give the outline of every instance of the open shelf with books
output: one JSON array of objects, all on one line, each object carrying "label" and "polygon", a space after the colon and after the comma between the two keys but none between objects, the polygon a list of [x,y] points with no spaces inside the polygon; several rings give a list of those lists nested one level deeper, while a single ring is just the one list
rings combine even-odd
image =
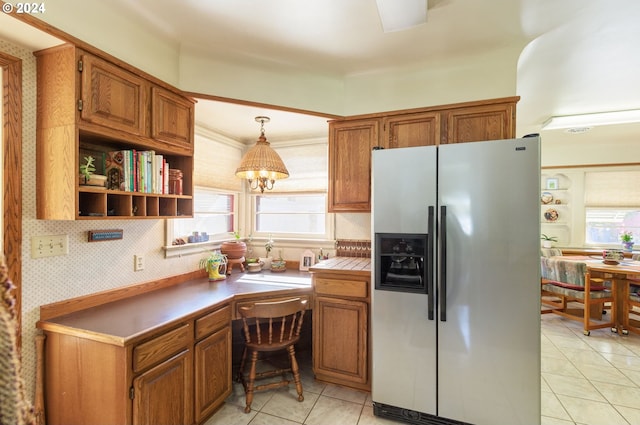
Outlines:
[{"label": "open shelf with books", "polygon": [[[194,101],[176,89],[122,62],[99,57],[69,44],[36,52],[38,78],[37,153],[37,219],[57,220],[172,218],[193,216],[193,147]],[[79,176],[79,168],[90,155],[94,159],[95,173],[106,176],[105,186],[88,186]],[[179,176],[179,184],[173,184],[169,176]]]}]

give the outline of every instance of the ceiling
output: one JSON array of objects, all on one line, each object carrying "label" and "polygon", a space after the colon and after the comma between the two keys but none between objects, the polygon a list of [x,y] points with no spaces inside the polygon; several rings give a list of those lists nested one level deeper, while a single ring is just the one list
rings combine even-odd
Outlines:
[{"label": "ceiling", "polygon": [[[260,2],[253,0],[181,0],[113,0],[110,6],[136,18],[146,28],[186,49],[196,47],[203,54],[245,63],[258,59],[327,75],[348,76],[390,69],[390,64],[396,67],[426,66],[452,56],[458,57],[512,45],[523,51],[518,62],[517,95],[522,96],[518,106],[518,135],[541,131],[541,126],[550,116],[640,108],[640,12],[640,2],[633,0],[607,0],[428,0],[427,23],[403,31],[383,33],[375,0],[272,0]],[[265,107],[251,107],[201,99],[196,108],[196,120],[200,124],[241,142],[252,143],[259,134],[259,124],[254,121],[255,115],[271,116],[271,122],[265,125],[267,138],[272,141],[319,137],[327,135],[326,118],[275,110]],[[563,140],[569,137],[599,141],[614,137],[635,140],[640,132],[640,124],[599,127],[587,133],[570,135],[561,130],[543,132],[543,140]],[[5,29],[3,13],[0,17],[0,37],[11,33]]]}]

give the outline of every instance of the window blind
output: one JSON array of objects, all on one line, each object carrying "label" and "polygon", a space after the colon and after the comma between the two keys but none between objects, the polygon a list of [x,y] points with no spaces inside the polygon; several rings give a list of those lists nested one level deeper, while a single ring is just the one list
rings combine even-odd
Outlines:
[{"label": "window blind", "polygon": [[274,188],[271,192],[275,193],[282,192],[326,192],[328,185],[328,150],[327,141],[317,143],[278,147],[278,146],[271,145],[281,157],[289,172],[289,178],[276,181]]},{"label": "window blind", "polygon": [[194,172],[194,185],[198,186],[222,189],[237,192],[242,192],[242,180],[235,176],[235,171],[241,160],[242,152],[240,147],[218,141],[196,134],[195,139]]},{"label": "window blind", "polygon": [[605,172],[585,172],[585,205],[589,207],[636,207],[640,206],[640,171],[609,171]]}]

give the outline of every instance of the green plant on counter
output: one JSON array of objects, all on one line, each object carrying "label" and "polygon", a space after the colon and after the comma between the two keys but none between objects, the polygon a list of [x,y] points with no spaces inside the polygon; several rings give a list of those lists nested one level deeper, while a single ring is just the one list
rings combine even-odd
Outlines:
[{"label": "green plant on counter", "polygon": [[218,267],[224,262],[225,256],[217,250],[209,252],[207,256],[200,259],[199,264],[199,269],[205,270],[209,272],[214,268]]},{"label": "green plant on counter", "polygon": [[556,236],[548,236],[545,234],[541,234],[541,240],[543,240],[553,242],[557,242],[558,240]]}]

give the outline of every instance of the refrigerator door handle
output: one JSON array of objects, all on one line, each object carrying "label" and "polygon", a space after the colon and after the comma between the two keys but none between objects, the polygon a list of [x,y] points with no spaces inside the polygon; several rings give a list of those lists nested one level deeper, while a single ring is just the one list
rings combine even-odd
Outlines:
[{"label": "refrigerator door handle", "polygon": [[444,322],[446,319],[446,312],[447,280],[447,270],[446,268],[447,260],[446,213],[446,206],[441,206],[440,217],[440,262],[439,266],[440,284],[439,296],[440,304],[440,320]]},{"label": "refrigerator door handle", "polygon": [[426,280],[427,284],[428,300],[428,320],[434,320],[434,309],[434,262],[435,224],[434,220],[435,214],[434,215],[435,210],[434,206],[428,206],[428,227],[427,260],[427,266],[426,270],[427,276]]}]

